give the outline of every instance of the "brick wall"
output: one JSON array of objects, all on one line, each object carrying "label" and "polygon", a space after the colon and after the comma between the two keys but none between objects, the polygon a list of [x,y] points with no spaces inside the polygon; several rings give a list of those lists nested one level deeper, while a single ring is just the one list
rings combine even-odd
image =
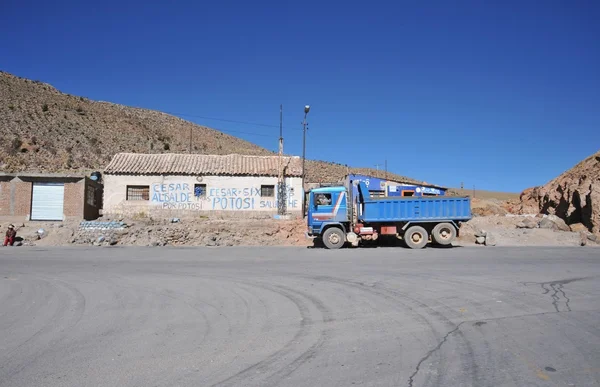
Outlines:
[{"label": "brick wall", "polygon": [[64,183],[64,205],[63,212],[66,218],[83,218],[84,210],[85,188],[85,179],[75,183]]},{"label": "brick wall", "polygon": [[0,216],[11,216],[11,183],[8,181],[0,181]]},{"label": "brick wall", "polygon": [[[51,177],[47,179],[41,176],[39,177],[0,177],[0,217],[7,218],[2,220],[26,221],[30,219],[31,213],[32,190],[34,182],[55,181],[61,180]],[[76,219],[95,219],[98,215],[98,208],[85,205],[86,182],[90,184],[90,181],[84,178],[77,180],[73,178],[67,178],[64,184],[64,195],[63,214],[65,218]],[[101,201],[97,201],[97,206],[101,206]],[[98,193],[101,195],[101,188]]]},{"label": "brick wall", "polygon": [[13,215],[18,217],[24,216],[29,217],[31,209],[32,182],[15,179],[12,183],[14,186],[14,211]]}]

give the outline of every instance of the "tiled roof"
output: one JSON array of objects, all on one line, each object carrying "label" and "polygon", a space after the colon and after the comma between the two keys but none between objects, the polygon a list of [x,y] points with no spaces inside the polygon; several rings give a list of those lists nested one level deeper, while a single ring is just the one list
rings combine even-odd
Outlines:
[{"label": "tiled roof", "polygon": [[[252,156],[235,154],[225,155],[179,154],[152,154],[120,153],[115,155],[103,172],[107,174],[150,175],[229,175],[278,176],[279,166],[279,156]],[[281,161],[283,166],[287,166],[286,171],[286,176],[302,176],[302,161],[300,157],[283,156]]]}]

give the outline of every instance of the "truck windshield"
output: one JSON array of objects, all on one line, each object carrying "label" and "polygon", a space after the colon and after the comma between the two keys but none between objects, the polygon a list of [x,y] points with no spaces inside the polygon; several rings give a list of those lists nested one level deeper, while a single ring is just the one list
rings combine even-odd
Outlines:
[{"label": "truck windshield", "polygon": [[330,193],[321,193],[315,195],[315,205],[319,206],[323,206],[330,205],[332,200],[331,195]]}]

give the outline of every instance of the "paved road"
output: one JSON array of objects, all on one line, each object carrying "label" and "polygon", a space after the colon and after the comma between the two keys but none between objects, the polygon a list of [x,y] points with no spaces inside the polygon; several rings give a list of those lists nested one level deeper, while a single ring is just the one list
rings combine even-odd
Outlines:
[{"label": "paved road", "polygon": [[412,250],[399,248],[359,249],[335,251],[293,248],[232,248],[228,249],[156,248],[60,248],[52,249],[0,248],[0,386],[459,386],[598,386],[600,381],[600,248],[468,248]]}]

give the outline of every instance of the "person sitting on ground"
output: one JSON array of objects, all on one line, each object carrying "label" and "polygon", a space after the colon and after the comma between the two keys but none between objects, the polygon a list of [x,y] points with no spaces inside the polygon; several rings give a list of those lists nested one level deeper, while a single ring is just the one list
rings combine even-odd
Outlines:
[{"label": "person sitting on ground", "polygon": [[6,233],[5,238],[4,245],[2,246],[7,246],[9,245],[13,247],[16,236],[16,230],[14,229],[14,225],[10,224]]}]

